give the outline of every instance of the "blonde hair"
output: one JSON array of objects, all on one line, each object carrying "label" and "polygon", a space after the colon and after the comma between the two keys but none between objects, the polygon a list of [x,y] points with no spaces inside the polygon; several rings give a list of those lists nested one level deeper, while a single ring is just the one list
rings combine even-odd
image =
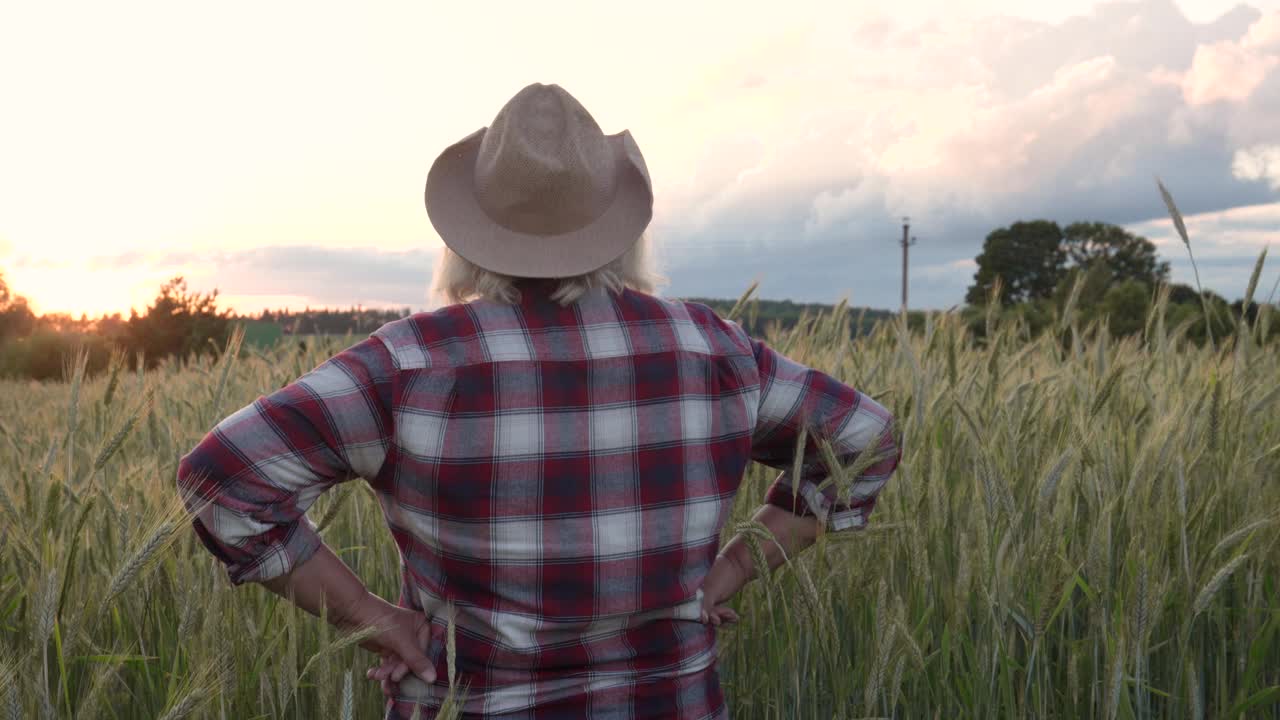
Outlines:
[{"label": "blonde hair", "polygon": [[[592,288],[603,287],[614,293],[620,293],[625,288],[652,294],[658,286],[666,284],[668,280],[657,271],[653,251],[646,231],[627,252],[604,267],[583,275],[561,278],[559,285],[550,297],[562,306],[571,305]],[[515,285],[516,277],[504,275],[481,268],[445,247],[435,268],[430,294],[433,299],[441,298],[448,303],[462,303],[481,298],[504,304],[517,304],[520,300],[520,291]]]}]

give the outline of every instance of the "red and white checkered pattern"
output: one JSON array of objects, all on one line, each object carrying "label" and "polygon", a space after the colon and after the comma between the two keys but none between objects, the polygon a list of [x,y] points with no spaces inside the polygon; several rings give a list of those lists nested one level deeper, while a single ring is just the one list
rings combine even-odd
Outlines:
[{"label": "red and white checkered pattern", "polygon": [[[304,512],[333,484],[361,476],[375,489],[404,562],[400,605],[421,609],[443,624],[447,602],[456,609],[458,671],[470,688],[467,713],[560,718],[589,708],[591,718],[724,718],[715,665],[715,630],[697,622],[702,582],[717,553],[721,530],[748,463],[753,460],[784,470],[763,500],[798,513],[822,517],[831,531],[861,527],[900,456],[887,409],[852,388],[777,353],[703,305],[596,289],[568,308],[547,299],[547,284],[534,282],[514,307],[478,300],[390,323],[295,382],[224,419],[181,463],[178,483],[193,499],[215,499],[193,522],[199,536],[237,584],[283,575],[314,553],[321,540]],[[867,449],[882,455],[841,498],[827,477],[812,434],[829,437],[846,464]],[[431,687],[407,678],[387,712],[408,718],[415,701],[434,708],[446,694],[443,648],[432,647],[442,681]],[[810,428],[801,478],[788,477],[800,427]]]}]

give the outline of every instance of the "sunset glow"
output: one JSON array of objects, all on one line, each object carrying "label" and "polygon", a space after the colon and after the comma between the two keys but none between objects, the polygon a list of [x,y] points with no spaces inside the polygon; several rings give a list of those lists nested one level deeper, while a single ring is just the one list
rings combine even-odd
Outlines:
[{"label": "sunset glow", "polygon": [[[1026,215],[1090,216],[1159,232],[1162,214],[1151,177],[1164,176],[1190,209],[1256,226],[1259,213],[1273,223],[1253,236],[1263,243],[1280,238],[1280,136],[1266,110],[1280,98],[1280,0],[1178,2],[1183,18],[1159,0],[1115,3],[910,0],[894,4],[829,2],[792,6],[657,2],[623,11],[608,3],[545,3],[496,7],[410,3],[352,6],[327,3],[82,3],[71,13],[41,2],[11,6],[0,26],[0,88],[9,108],[0,121],[0,272],[38,311],[93,315],[143,309],[166,279],[183,274],[195,290],[221,289],[224,305],[245,312],[286,305],[423,305],[433,255],[442,247],[421,204],[429,164],[444,147],[488,123],[506,100],[528,82],[559,83],[585,104],[607,134],[630,128],[644,152],[657,192],[653,233],[673,262],[671,294],[728,294],[761,275],[765,295],[891,306],[895,290],[859,277],[855,268],[895,261],[892,241],[900,215],[918,218],[920,276],[939,278],[920,298],[936,308],[957,302],[984,231]],[[1219,291],[1238,297],[1253,257],[1226,235],[1200,238],[1204,255],[1236,258]],[[813,256],[848,250],[846,275],[826,275],[775,261],[794,254],[789,242]],[[1080,34],[1079,51],[1025,55],[1049,31]],[[704,263],[728,255],[738,259],[709,285]],[[1187,164],[1218,157],[1205,173]]]}]

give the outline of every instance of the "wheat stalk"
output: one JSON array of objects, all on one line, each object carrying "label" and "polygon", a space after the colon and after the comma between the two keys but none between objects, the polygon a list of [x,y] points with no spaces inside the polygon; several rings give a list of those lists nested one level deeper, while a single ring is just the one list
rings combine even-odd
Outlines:
[{"label": "wheat stalk", "polygon": [[1,483],[0,484],[0,509],[3,509],[15,523],[21,518],[21,515]]},{"label": "wheat stalk", "polygon": [[1242,321],[1253,302],[1254,295],[1257,288],[1261,273],[1267,256],[1268,248],[1264,247],[1256,261],[1250,277],[1242,303]]},{"label": "wheat stalk", "polygon": [[117,571],[110,582],[107,592],[100,605],[104,610],[109,607],[116,597],[126,590],[143,570],[147,568],[163,549],[168,546],[179,526],[171,520],[164,520],[154,529],[143,544],[136,550]]},{"label": "wheat stalk", "polygon": [[758,288],[759,282],[758,280],[752,283],[723,317],[727,320],[736,320],[739,316],[741,311],[747,304],[752,296]]},{"label": "wheat stalk", "polygon": [[1193,268],[1197,289],[1203,308],[1207,334],[1211,348],[1216,346],[1212,331],[1212,315],[1200,279],[1187,232],[1183,218],[1176,205],[1173,198],[1161,181],[1157,177],[1157,185],[1178,233],[1188,253]]},{"label": "wheat stalk", "polygon": [[16,684],[5,684],[7,700],[7,714],[8,720],[22,720],[22,710],[19,702],[18,691]]},{"label": "wheat stalk", "polygon": [[1104,407],[1107,401],[1111,396],[1123,373],[1124,368],[1117,364],[1112,367],[1110,371],[1106,376],[1090,408],[1089,417],[1091,418],[1097,415],[1100,410]]},{"label": "wheat stalk", "polygon": [[1236,557],[1219,569],[1197,595],[1193,604],[1193,617],[1201,614],[1207,609],[1213,598],[1227,580],[1248,558],[1248,554],[1243,554]]},{"label": "wheat stalk", "polygon": [[1039,502],[1040,514],[1047,514],[1057,488],[1058,483],[1067,466],[1074,456],[1074,449],[1068,447],[1059,457],[1055,463],[1042,480],[1039,493]]},{"label": "wheat stalk", "polygon": [[925,670],[926,664],[925,654],[908,628],[904,619],[900,618],[896,622],[897,627],[896,629],[898,636],[904,640],[907,648],[918,669],[922,671]]},{"label": "wheat stalk", "polygon": [[70,382],[70,397],[67,415],[67,425],[65,443],[67,452],[66,475],[67,480],[74,477],[75,438],[79,423],[78,411],[81,387],[88,361],[88,349],[81,347],[72,357],[67,359],[64,365],[64,376],[68,377]]},{"label": "wheat stalk", "polygon": [[93,673],[87,693],[77,703],[76,720],[92,720],[98,716],[101,704],[99,700],[101,696],[111,684],[109,680],[113,677],[121,661],[117,659],[101,661]]},{"label": "wheat stalk", "polygon": [[21,710],[19,694],[20,688],[19,684],[18,669],[25,664],[30,656],[30,649],[21,657],[9,657],[7,651],[0,655],[0,686],[5,692],[6,713],[8,720],[18,720],[21,716]]},{"label": "wheat stalk", "polygon": [[59,585],[58,581],[59,575],[57,567],[52,567],[49,571],[39,593],[38,612],[36,630],[36,646],[43,646],[48,643],[52,635],[56,618],[57,600]]},{"label": "wheat stalk", "polygon": [[285,705],[292,703],[301,684],[302,679],[306,677],[316,664],[349,648],[357,646],[366,640],[377,635],[386,628],[370,625],[358,630],[342,634],[324,646],[317,652],[308,658],[301,671],[289,686],[290,688],[287,702],[281,703]]},{"label": "wheat stalk", "polygon": [[178,720],[186,717],[211,698],[209,690],[205,688],[193,688],[161,716],[161,720]]},{"label": "wheat stalk", "polygon": [[451,601],[447,607],[446,650],[447,672],[451,694],[457,689],[456,666],[456,608]]},{"label": "wheat stalk", "polygon": [[1218,447],[1221,422],[1222,388],[1222,384],[1215,378],[1212,384],[1210,408],[1207,427],[1208,437],[1208,445],[1210,452],[1216,452]]},{"label": "wheat stalk", "polygon": [[354,707],[353,676],[352,672],[349,668],[344,674],[343,678],[341,720],[353,720],[354,716]]},{"label": "wheat stalk", "polygon": [[99,452],[92,465],[91,473],[95,474],[100,471],[117,451],[144,415],[150,411],[154,401],[154,390],[148,390],[138,407],[133,411],[122,426],[103,447]]},{"label": "wheat stalk", "polygon": [[763,580],[767,580],[771,575],[771,569],[762,542],[776,542],[774,536],[764,524],[755,520],[750,520],[738,524],[734,529],[736,534],[743,536],[748,546],[751,557],[756,568],[757,576]]},{"label": "wheat stalk", "polygon": [[102,403],[103,407],[110,407],[119,383],[124,363],[124,351],[117,348],[111,354],[108,365],[109,376],[107,386],[104,392]]},{"label": "wheat stalk", "polygon": [[1134,611],[1134,622],[1136,630],[1135,640],[1140,653],[1145,642],[1149,628],[1149,614],[1151,600],[1149,594],[1150,590],[1148,565],[1145,552],[1140,552],[1138,562],[1138,572],[1136,582],[1136,599]]},{"label": "wheat stalk", "polygon": [[874,668],[864,692],[864,713],[868,715],[872,714],[880,692],[882,688],[893,648],[894,632],[894,626],[886,621],[884,607],[886,603],[886,585],[882,579],[877,596],[876,621],[876,628],[879,638],[878,648],[875,660]]},{"label": "wheat stalk", "polygon": [[1197,670],[1190,658],[1186,659],[1186,675],[1188,679],[1187,689],[1188,691],[1188,698],[1191,711],[1190,716],[1193,720],[1203,720],[1204,716],[1204,711]]},{"label": "wheat stalk", "polygon": [[1176,467],[1175,473],[1177,494],[1177,509],[1179,520],[1179,529],[1182,559],[1187,586],[1190,588],[1192,584],[1187,535],[1187,490],[1183,467],[1180,462]]},{"label": "wheat stalk", "polygon": [[1107,718],[1113,720],[1118,716],[1120,695],[1123,685],[1124,656],[1125,642],[1122,635],[1116,639],[1112,669],[1108,691]]},{"label": "wheat stalk", "polygon": [[1280,520],[1280,516],[1274,516],[1252,522],[1230,533],[1217,543],[1208,554],[1209,559],[1215,556],[1221,552],[1233,546],[1243,539],[1251,534],[1258,529],[1272,524]]},{"label": "wheat stalk", "polygon": [[891,711],[897,704],[897,699],[901,686],[902,679],[905,667],[905,656],[900,654],[894,664],[894,669],[889,687],[888,698],[888,703]]},{"label": "wheat stalk", "polygon": [[323,532],[337,516],[342,507],[351,496],[354,495],[354,486],[344,486],[336,493],[336,497],[331,500],[328,505],[316,528],[318,532]]}]

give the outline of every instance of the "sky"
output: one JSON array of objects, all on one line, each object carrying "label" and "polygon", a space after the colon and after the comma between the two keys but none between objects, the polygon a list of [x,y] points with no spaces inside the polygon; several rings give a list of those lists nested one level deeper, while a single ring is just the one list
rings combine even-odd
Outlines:
[{"label": "sky", "polygon": [[[488,124],[509,98],[530,82],[559,83],[587,108],[607,135],[630,129],[645,158],[656,192],[651,230],[670,296],[735,297],[759,280],[758,297],[891,308],[900,305],[901,217],[912,218],[911,307],[942,309],[961,303],[986,233],[1020,219],[1116,222],[1151,239],[1180,282],[1192,282],[1186,249],[1174,236],[1154,180],[1161,177],[1187,216],[1201,281],[1229,299],[1241,297],[1258,253],[1280,233],[1280,0],[1061,1],[733,2],[539,3],[121,2],[4,3],[0,11],[0,273],[41,312],[100,313],[144,309],[165,280],[178,274],[242,313],[287,306],[427,307],[430,271],[442,245],[423,208],[422,189],[430,164],[445,147]],[[1265,290],[1280,276],[1274,261],[1262,276]]]}]

